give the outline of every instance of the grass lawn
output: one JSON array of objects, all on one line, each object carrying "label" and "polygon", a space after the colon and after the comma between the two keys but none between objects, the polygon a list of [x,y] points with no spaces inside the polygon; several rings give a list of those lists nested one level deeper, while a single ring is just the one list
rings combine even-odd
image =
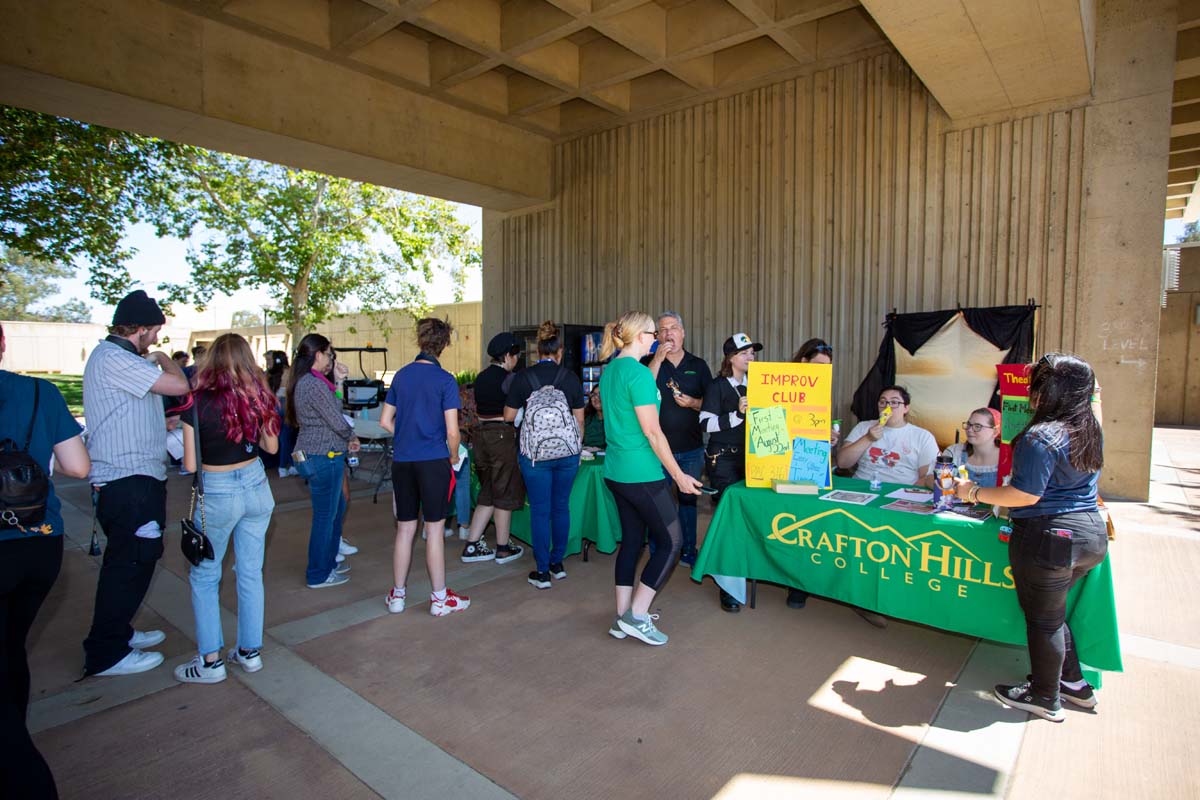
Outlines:
[{"label": "grass lawn", "polygon": [[56,385],[62,394],[68,406],[70,413],[76,416],[83,416],[82,391],[83,379],[81,375],[67,375],[29,372],[23,374],[45,379]]}]

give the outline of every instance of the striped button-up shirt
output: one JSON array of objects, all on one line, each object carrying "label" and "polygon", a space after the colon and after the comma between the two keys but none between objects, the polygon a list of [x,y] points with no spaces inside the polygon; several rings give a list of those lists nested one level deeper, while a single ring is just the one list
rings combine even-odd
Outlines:
[{"label": "striped button-up shirt", "polygon": [[91,483],[104,483],[135,475],[144,475],[160,480],[166,480],[166,427],[162,397],[149,391],[162,373],[155,364],[105,339],[93,350],[84,369],[83,398],[87,432],[87,446],[92,462]]}]

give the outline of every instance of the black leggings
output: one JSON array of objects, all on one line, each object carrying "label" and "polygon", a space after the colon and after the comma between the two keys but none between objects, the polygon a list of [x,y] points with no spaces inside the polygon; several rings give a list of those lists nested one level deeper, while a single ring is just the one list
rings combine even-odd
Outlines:
[{"label": "black leggings", "polygon": [[644,533],[648,530],[650,539],[654,546],[650,558],[642,572],[641,583],[656,591],[666,583],[679,557],[682,544],[682,534],[677,510],[669,489],[669,481],[665,479],[640,483],[620,483],[605,478],[606,484],[614,496],[621,523],[622,538],[615,565],[615,582],[617,586],[633,586],[644,539]]}]

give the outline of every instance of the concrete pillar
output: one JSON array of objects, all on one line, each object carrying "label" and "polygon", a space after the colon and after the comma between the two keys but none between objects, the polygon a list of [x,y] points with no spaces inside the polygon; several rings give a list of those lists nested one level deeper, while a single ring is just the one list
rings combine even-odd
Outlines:
[{"label": "concrete pillar", "polygon": [[1087,107],[1085,127],[1083,251],[1076,316],[1075,350],[1095,367],[1102,388],[1106,449],[1101,491],[1106,496],[1145,500],[1148,494],[1159,320],[1161,253],[1177,16],[1175,0],[1100,0],[1097,6],[1094,101]]},{"label": "concrete pillar", "polygon": [[[503,246],[502,213],[484,209],[482,216],[482,324],[480,352],[480,363],[485,366],[489,360],[486,353],[486,345],[495,334],[499,332],[504,322],[504,310],[502,300],[502,284],[505,272]],[[509,275],[513,272],[509,264]]]}]

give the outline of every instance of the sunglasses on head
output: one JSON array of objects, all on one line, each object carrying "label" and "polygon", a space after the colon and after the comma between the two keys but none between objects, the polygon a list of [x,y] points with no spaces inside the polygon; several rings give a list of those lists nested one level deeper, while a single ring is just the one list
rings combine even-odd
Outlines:
[{"label": "sunglasses on head", "polygon": [[830,345],[821,344],[823,345],[818,345],[812,348],[813,352],[818,353],[833,354],[833,349]]}]

